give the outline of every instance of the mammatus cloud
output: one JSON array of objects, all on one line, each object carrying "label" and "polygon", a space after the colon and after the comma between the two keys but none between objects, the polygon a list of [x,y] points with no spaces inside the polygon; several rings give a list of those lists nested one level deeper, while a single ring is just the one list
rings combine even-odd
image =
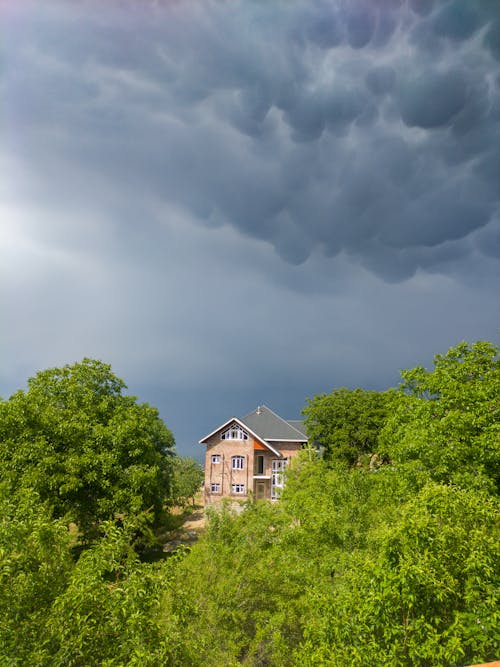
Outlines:
[{"label": "mammatus cloud", "polygon": [[[333,257],[342,252],[388,281],[398,281],[435,266],[446,272],[446,257],[490,251],[480,239],[492,234],[498,217],[500,104],[499,53],[500,11],[496,3],[471,0],[345,0],[251,3],[242,1],[233,3],[132,3],[111,5],[55,3],[43,13],[26,1],[4,9],[10,28],[4,84],[11,140],[21,158],[28,157],[34,173],[31,187],[55,175],[60,181],[62,199],[72,197],[89,205],[97,198],[114,208],[121,189],[133,190],[135,201],[162,201],[183,207],[201,223],[211,226],[230,225],[243,234],[270,243],[283,260],[300,265],[314,252]],[[68,171],[60,166],[74,158],[79,165]]]},{"label": "mammatus cloud", "polygon": [[185,454],[203,433],[232,414],[243,414],[259,403],[267,403],[285,416],[297,417],[306,396],[343,385],[380,389],[398,383],[399,369],[431,364],[432,356],[463,339],[494,338],[497,332],[500,231],[498,205],[500,177],[499,110],[500,13],[495,2],[471,0],[309,0],[168,2],[164,0],[0,1],[3,61],[0,77],[2,140],[0,150],[0,272],[1,341],[0,393],[7,397],[38,370],[91,356],[107,360],[140,398],[158,406]]}]

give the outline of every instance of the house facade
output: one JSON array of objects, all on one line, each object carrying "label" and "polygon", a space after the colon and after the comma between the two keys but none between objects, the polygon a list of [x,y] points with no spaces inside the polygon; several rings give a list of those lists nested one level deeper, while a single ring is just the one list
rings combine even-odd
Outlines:
[{"label": "house facade", "polygon": [[255,410],[242,418],[232,417],[198,442],[206,447],[205,470],[205,504],[218,503],[222,498],[243,499],[251,495],[256,499],[278,500],[283,484],[283,472],[289,463],[308,442],[303,422],[299,420],[285,420],[265,406],[258,406]]}]

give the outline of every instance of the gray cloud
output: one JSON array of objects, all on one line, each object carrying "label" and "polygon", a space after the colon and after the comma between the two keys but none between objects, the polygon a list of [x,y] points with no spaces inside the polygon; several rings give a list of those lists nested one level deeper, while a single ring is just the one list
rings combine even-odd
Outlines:
[{"label": "gray cloud", "polygon": [[[337,2],[296,3],[296,5],[237,3],[229,7],[221,3],[144,6],[132,4],[127,12],[109,5],[104,13],[91,2],[75,10],[63,2],[42,15],[12,11],[10,18],[17,43],[8,61],[6,80],[16,147],[34,163],[39,158],[39,181],[52,173],[42,167],[50,150],[63,189],[86,198],[93,196],[96,165],[107,191],[119,173],[124,187],[133,187],[139,200],[153,192],[154,196],[183,206],[206,225],[232,224],[244,235],[270,242],[280,257],[293,263],[305,261],[315,247],[331,256],[345,249],[366,266],[379,267],[375,254],[397,267],[400,253],[408,244],[421,268],[429,267],[425,247],[467,238],[495,217],[499,188],[489,172],[493,145],[498,145],[499,84],[489,37],[499,14],[463,0],[443,2]],[[59,173],[58,163],[78,154],[78,176]],[[474,193],[487,190],[488,198],[480,202]],[[391,269],[371,269],[388,279]],[[392,279],[404,275],[396,268]]]},{"label": "gray cloud", "polygon": [[367,87],[376,95],[382,95],[391,92],[393,88],[395,80],[395,70],[389,66],[379,65],[367,70],[365,78]]},{"label": "gray cloud", "polygon": [[[495,337],[497,317],[495,286],[499,277],[500,81],[498,74],[500,16],[495,4],[461,0],[327,0],[287,2],[110,2],[56,0],[42,9],[32,0],[2,5],[6,58],[0,77],[4,107],[0,194],[0,226],[6,254],[0,304],[8,324],[1,332],[7,362],[0,383],[6,394],[39,368],[91,355],[110,361],[142,397],[158,404],[183,446],[214,425],[200,422],[203,415],[242,413],[263,400],[292,417],[308,394],[346,384],[382,388],[398,381],[398,369],[423,363],[461,338]],[[200,415],[193,417],[189,407],[197,402]]]},{"label": "gray cloud", "polygon": [[440,73],[426,72],[415,80],[406,80],[402,83],[399,95],[399,106],[403,122],[410,127],[415,126],[426,129],[438,128],[447,125],[455,115],[463,109],[467,100],[467,86],[462,73],[455,71]]}]

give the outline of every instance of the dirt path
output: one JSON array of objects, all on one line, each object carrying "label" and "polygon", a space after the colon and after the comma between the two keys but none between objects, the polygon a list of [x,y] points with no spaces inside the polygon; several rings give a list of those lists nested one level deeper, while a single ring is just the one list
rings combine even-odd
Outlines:
[{"label": "dirt path", "polygon": [[170,533],[168,541],[163,545],[163,552],[173,552],[182,545],[189,546],[196,542],[200,534],[204,529],[206,525],[206,517],[202,505],[198,504],[196,510],[185,518],[181,525],[175,530]]},{"label": "dirt path", "polygon": [[205,528],[206,524],[206,517],[203,509],[202,509],[195,512],[186,519],[182,525],[182,529],[186,531],[193,531],[200,532]]}]

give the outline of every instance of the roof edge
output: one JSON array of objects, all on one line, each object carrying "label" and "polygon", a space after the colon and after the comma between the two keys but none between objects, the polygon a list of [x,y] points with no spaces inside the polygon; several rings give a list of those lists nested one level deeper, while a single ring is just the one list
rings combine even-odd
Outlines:
[{"label": "roof edge", "polygon": [[301,442],[299,443],[308,442],[308,438],[305,436],[300,439],[282,438],[281,439],[277,438],[270,438],[268,439],[272,442],[289,442],[294,443]]},{"label": "roof edge", "polygon": [[280,457],[283,455],[275,449],[264,439],[257,434],[244,423],[243,421],[236,417],[232,417],[221,425],[219,426],[203,438],[198,441],[198,444],[205,444],[205,441],[230,424],[234,422],[238,423],[243,429],[248,430],[250,434],[275,454]]}]

